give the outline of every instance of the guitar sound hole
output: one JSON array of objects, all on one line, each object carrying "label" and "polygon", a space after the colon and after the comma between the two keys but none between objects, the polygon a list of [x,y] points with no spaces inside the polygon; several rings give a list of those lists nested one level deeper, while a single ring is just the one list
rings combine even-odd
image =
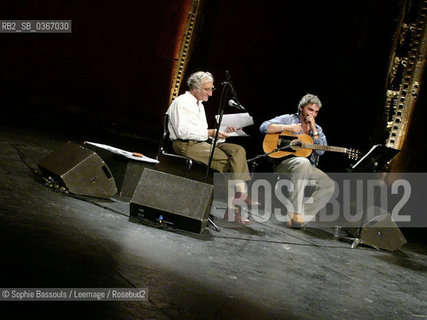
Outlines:
[{"label": "guitar sound hole", "polygon": [[[282,136],[280,136],[278,140],[278,144],[277,147],[280,148],[286,147],[290,145],[292,142],[292,141],[296,139],[296,137]],[[283,150],[285,151],[290,152],[294,152],[297,151],[290,147],[285,149]]]}]

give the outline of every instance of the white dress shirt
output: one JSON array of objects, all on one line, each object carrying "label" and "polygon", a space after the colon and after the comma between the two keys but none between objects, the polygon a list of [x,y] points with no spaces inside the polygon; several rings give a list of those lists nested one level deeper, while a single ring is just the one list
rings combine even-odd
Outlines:
[{"label": "white dress shirt", "polygon": [[169,122],[168,126],[170,134],[170,138],[173,140],[179,139],[184,140],[189,140],[206,141],[208,138],[208,125],[204,108],[202,102],[197,100],[188,90],[185,93],[179,96],[173,101],[168,109],[167,113],[169,116]]}]

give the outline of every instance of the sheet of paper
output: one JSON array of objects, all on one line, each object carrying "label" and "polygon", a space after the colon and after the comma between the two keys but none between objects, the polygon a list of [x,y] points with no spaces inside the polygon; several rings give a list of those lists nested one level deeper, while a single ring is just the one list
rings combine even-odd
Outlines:
[{"label": "sheet of paper", "polygon": [[[245,136],[249,136],[249,135],[245,133],[242,129],[238,130],[234,131],[236,132],[231,132],[227,134],[231,137]],[[221,129],[220,131],[222,131]]]},{"label": "sheet of paper", "polygon": [[85,143],[90,144],[95,146],[109,151],[116,154],[121,155],[125,157],[133,160],[146,162],[153,163],[159,163],[159,161],[155,159],[150,158],[146,156],[142,155],[142,157],[134,154],[141,154],[127,151],[113,147],[103,144],[96,143],[85,141]]},{"label": "sheet of paper", "polygon": [[[249,136],[241,129],[243,128],[254,124],[253,118],[248,114],[250,113],[237,113],[233,114],[227,114],[223,115],[223,116],[219,130],[223,132],[226,132],[227,127],[234,127],[238,129],[234,132],[229,133],[229,136],[232,137],[245,136]],[[219,118],[218,114],[216,117],[217,123],[219,119]]]}]

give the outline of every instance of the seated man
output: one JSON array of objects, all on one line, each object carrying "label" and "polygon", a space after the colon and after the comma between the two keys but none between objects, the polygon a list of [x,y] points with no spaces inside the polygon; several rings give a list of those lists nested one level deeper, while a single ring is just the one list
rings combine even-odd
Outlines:
[{"label": "seated man", "polygon": [[[290,174],[294,190],[290,190],[289,199],[293,206],[293,212],[288,212],[289,216],[289,226],[298,227],[313,219],[316,214],[325,206],[333,194],[335,186],[334,181],[328,177],[325,173],[316,167],[318,159],[325,151],[318,150],[314,150],[309,159],[290,155],[286,157],[278,159],[274,164],[273,168],[275,172]],[[310,94],[306,94],[300,101],[298,107],[298,112],[294,114],[285,114],[263,122],[260,127],[260,131],[265,134],[270,133],[279,133],[285,130],[297,134],[305,134],[310,135],[313,139],[314,144],[327,145],[326,137],[321,127],[314,121],[322,105],[320,100],[317,96]],[[304,201],[304,191],[309,181],[314,182],[315,188],[310,200]]]},{"label": "seated man", "polygon": [[[190,75],[187,82],[189,90],[177,97],[171,104],[167,111],[169,118],[169,126],[170,137],[173,142],[173,149],[178,154],[184,155],[195,160],[208,165],[211,153],[212,145],[207,140],[216,136],[216,129],[208,129],[208,125],[204,108],[203,103],[207,101],[215,89],[213,85],[214,80],[212,74],[208,72],[199,71]],[[233,201],[244,201],[248,204],[254,204],[248,196],[247,191],[246,183],[250,178],[247,162],[245,149],[239,145],[223,142],[217,144],[211,164],[212,168],[222,173],[231,171],[233,180],[238,181],[235,185],[235,193],[234,197],[228,200],[226,213],[224,218],[234,217],[235,222],[242,224],[248,224],[251,222],[243,217],[240,210],[234,206]],[[227,132],[235,131],[235,128],[228,128],[226,132],[218,132],[218,138],[223,139],[228,137]]]}]

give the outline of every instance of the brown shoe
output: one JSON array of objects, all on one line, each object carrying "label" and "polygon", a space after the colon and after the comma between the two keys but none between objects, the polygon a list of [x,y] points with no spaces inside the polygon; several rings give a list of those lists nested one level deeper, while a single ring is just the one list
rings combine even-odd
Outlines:
[{"label": "brown shoe", "polygon": [[292,213],[294,214],[289,214],[291,215],[291,219],[288,221],[288,225],[290,228],[294,228],[299,229],[303,227],[304,225],[304,221],[301,215],[297,213]]}]

